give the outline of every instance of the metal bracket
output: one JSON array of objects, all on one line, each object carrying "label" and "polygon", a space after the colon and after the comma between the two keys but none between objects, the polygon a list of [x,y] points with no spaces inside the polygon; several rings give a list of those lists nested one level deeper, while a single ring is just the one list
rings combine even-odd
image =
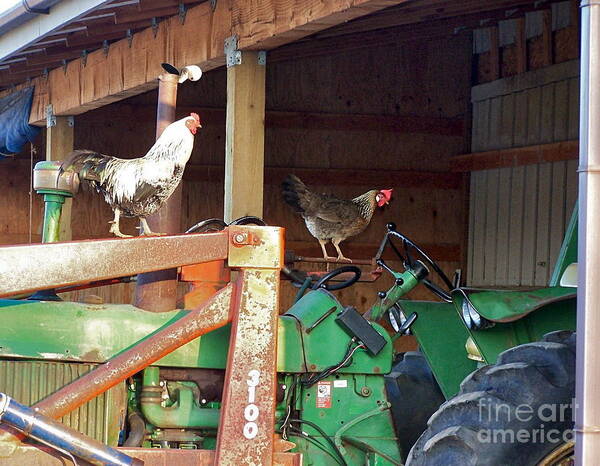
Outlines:
[{"label": "metal bracket", "polygon": [[48,78],[48,76],[49,72],[47,67],[43,69],[42,75],[44,78]]},{"label": "metal bracket", "polygon": [[179,19],[181,24],[183,25],[185,22],[186,15],[187,11],[187,9],[184,3],[180,1],[179,4]]},{"label": "metal bracket", "polygon": [[87,50],[83,49],[81,53],[81,57],[82,63],[84,67],[87,65],[87,58],[88,54]]},{"label": "metal bracket", "polygon": [[130,49],[132,45],[133,36],[133,33],[131,29],[127,29],[126,33],[126,37],[128,41],[128,45]]},{"label": "metal bracket", "polygon": [[266,65],[267,57],[267,52],[265,51],[259,51],[258,54],[258,64],[263,66]]},{"label": "metal bracket", "polygon": [[233,35],[225,39],[224,46],[224,50],[226,57],[226,66],[229,67],[242,64],[242,55],[241,51],[237,49],[238,44],[237,40],[237,36]]},{"label": "metal bracket", "polygon": [[46,107],[46,127],[49,128],[55,126],[56,126],[56,118],[53,112],[53,105],[49,103]]},{"label": "metal bracket", "polygon": [[62,62],[62,64],[63,71],[66,75],[67,69],[67,65],[68,63],[66,59],[63,59]]},{"label": "metal bracket", "polygon": [[217,0],[210,0],[210,6],[213,13],[216,9],[217,5]]},{"label": "metal bracket", "polygon": [[102,46],[105,57],[107,57],[109,52],[109,45],[108,40],[104,40]]},{"label": "metal bracket", "polygon": [[68,116],[67,119],[67,125],[70,127],[74,127],[75,123],[74,120],[74,116]]},{"label": "metal bracket", "polygon": [[158,31],[158,22],[156,17],[154,17],[153,16],[151,25],[152,29],[154,38],[156,38]]}]

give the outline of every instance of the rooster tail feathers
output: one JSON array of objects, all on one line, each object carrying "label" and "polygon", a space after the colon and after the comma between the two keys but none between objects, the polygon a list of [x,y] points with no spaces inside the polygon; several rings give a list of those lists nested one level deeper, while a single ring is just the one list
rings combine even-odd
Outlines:
[{"label": "rooster tail feathers", "polygon": [[70,153],[61,165],[60,170],[63,171],[71,171],[77,173],[82,182],[87,181],[89,182],[100,181],[100,174],[105,168],[111,157],[99,153],[94,151],[86,150],[75,150]]}]

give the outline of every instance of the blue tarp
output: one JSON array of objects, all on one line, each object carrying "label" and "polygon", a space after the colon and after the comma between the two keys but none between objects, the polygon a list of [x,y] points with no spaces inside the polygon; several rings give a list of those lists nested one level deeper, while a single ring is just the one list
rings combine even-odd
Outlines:
[{"label": "blue tarp", "polygon": [[4,98],[0,99],[0,160],[6,156],[20,152],[24,144],[32,141],[38,135],[40,128],[28,124],[33,96],[34,87],[29,87],[12,93]]}]

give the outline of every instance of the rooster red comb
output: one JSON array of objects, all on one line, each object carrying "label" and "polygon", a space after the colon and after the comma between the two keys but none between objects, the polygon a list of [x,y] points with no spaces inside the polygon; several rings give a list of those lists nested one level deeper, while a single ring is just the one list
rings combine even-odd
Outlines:
[{"label": "rooster red comb", "polygon": [[200,119],[198,114],[196,113],[191,113],[190,116],[194,118],[198,123],[200,123]]}]

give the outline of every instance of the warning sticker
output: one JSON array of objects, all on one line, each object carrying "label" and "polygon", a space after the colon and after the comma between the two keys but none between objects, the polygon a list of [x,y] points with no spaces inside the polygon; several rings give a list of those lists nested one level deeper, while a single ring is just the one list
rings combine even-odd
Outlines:
[{"label": "warning sticker", "polygon": [[319,381],[317,387],[317,391],[316,408],[331,408],[331,381]]}]

